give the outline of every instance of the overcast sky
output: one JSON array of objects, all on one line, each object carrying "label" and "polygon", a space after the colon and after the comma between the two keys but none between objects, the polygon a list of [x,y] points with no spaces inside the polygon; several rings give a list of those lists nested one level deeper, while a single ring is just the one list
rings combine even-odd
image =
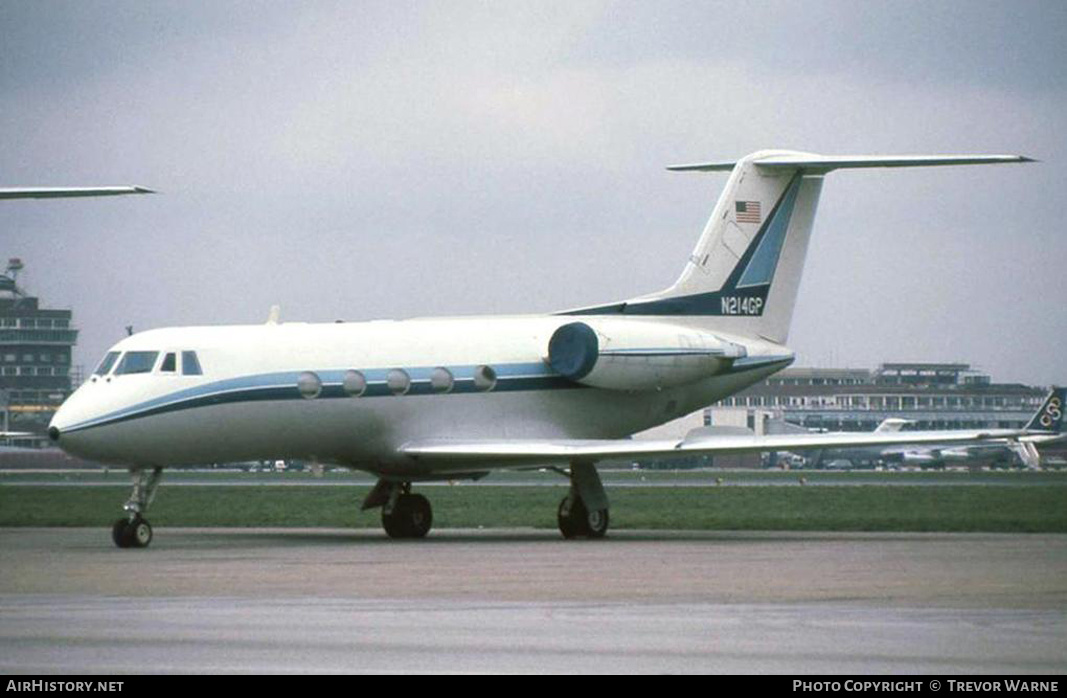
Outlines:
[{"label": "overcast sky", "polygon": [[81,336],[74,360],[89,369],[131,323],[137,330],[174,325],[264,322],[272,304],[281,304],[283,320],[324,321],[448,314],[539,312],[627,298],[668,286],[680,272],[725,181],[725,175],[672,174],[665,164],[732,158],[769,146],[827,153],[1021,153],[1043,161],[1030,165],[834,173],[824,188],[790,339],[800,365],[871,367],[882,361],[959,361],[972,363],[998,380],[1042,384],[1067,381],[1064,206],[1067,170],[1067,2],[1024,2],[562,2],[64,2],[0,0],[0,186],[140,184],[161,191],[152,197],[5,202],[0,212],[0,256],[24,259],[23,285],[50,306],[73,308]]}]

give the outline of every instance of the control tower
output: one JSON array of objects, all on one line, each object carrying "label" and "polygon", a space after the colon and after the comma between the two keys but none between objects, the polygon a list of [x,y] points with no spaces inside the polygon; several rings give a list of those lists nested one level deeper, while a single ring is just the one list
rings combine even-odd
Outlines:
[{"label": "control tower", "polygon": [[13,258],[8,260],[5,272],[0,275],[0,414],[0,429],[41,434],[40,444],[46,443],[44,436],[52,416],[72,390],[72,352],[77,339],[77,330],[71,327],[72,310],[42,308],[38,298],[26,294],[18,283],[18,276],[23,267],[21,259]]}]

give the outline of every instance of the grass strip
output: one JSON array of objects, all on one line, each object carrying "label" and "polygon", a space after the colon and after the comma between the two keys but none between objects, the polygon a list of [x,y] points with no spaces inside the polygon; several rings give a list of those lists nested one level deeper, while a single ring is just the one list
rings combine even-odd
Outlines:
[{"label": "grass strip", "polygon": [[[996,487],[961,485],[946,487],[820,486],[608,488],[613,529],[712,530],[950,531],[957,532],[1067,532],[1067,487]],[[370,487],[292,486],[164,486],[160,490],[149,516],[154,526],[283,527],[332,527],[375,528],[380,525],[378,511],[359,512],[359,504]],[[556,527],[556,508],[566,489],[562,483],[554,487],[416,487],[433,502],[436,528]],[[0,486],[0,526],[108,526],[119,516],[129,487],[35,486]]]}]

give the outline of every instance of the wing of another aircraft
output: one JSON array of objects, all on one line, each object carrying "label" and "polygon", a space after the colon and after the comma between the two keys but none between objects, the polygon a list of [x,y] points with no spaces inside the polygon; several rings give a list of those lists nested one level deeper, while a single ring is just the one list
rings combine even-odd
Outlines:
[{"label": "wing of another aircraft", "polygon": [[0,199],[51,198],[85,197],[100,196],[113,196],[133,194],[146,194],[155,193],[152,189],[138,186],[110,186],[108,187],[34,187],[0,188]]},{"label": "wing of another aircraft", "polygon": [[558,439],[500,440],[454,440],[446,439],[416,440],[403,445],[399,450],[402,454],[421,461],[451,462],[501,468],[516,467],[536,463],[569,462],[594,463],[603,459],[665,458],[683,455],[723,455],[753,452],[934,443],[938,444],[983,442],[995,439],[1012,439],[1027,433],[1023,430],[995,430],[960,430],[948,431],[810,434],[698,436],[681,440],[576,440]]}]

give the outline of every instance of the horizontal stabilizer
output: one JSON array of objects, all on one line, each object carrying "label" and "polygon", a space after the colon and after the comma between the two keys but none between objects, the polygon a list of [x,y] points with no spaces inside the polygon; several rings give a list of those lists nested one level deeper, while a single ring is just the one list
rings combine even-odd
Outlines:
[{"label": "horizontal stabilizer", "polygon": [[[857,155],[830,156],[802,153],[789,153],[755,157],[750,161],[758,167],[769,169],[803,169],[809,171],[823,173],[838,169],[853,168],[876,168],[992,164],[1035,162],[1030,158],[1018,155],[913,155],[891,156]],[[732,170],[737,162],[713,162],[667,166],[668,170],[680,172],[711,172]]]},{"label": "horizontal stabilizer", "polygon": [[12,188],[0,188],[0,199],[51,198],[85,197],[100,196],[113,196],[133,194],[145,194],[156,193],[152,189],[138,186],[115,186],[111,187],[34,187]]}]

